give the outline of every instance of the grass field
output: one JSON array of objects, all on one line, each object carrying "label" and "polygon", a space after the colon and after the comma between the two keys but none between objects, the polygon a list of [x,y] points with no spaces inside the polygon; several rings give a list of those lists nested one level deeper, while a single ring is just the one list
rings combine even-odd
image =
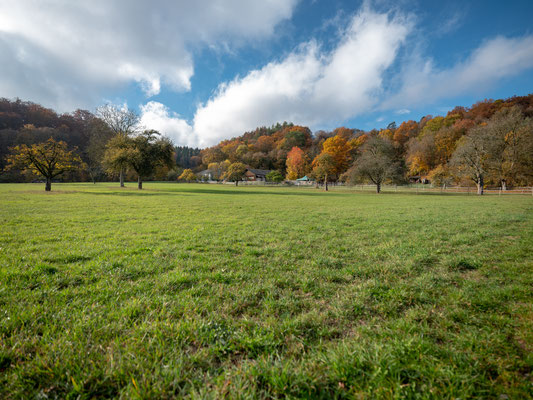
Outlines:
[{"label": "grass field", "polygon": [[531,397],[533,354],[533,196],[498,196],[375,194],[333,190],[327,193],[310,188],[278,188],[146,183],[144,191],[136,191],[134,183],[121,190],[114,184],[52,184],[52,193],[45,193],[43,184],[2,184],[0,192],[0,398],[167,398],[187,396],[195,398],[408,398],[463,399],[474,398],[519,399]]}]

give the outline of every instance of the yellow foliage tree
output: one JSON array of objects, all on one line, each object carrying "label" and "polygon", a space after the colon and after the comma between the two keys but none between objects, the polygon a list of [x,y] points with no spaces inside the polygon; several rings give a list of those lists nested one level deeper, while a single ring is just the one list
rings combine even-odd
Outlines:
[{"label": "yellow foliage tree", "polygon": [[12,153],[7,159],[8,163],[7,169],[19,169],[23,171],[28,171],[43,176],[46,180],[45,191],[51,191],[51,183],[53,178],[67,171],[71,171],[76,170],[83,166],[82,161],[79,156],[72,151],[69,151],[66,143],[62,141],[57,142],[52,137],[45,142],[28,146],[24,144],[14,147],[10,149]]},{"label": "yellow foliage tree", "polygon": [[189,182],[194,181],[196,181],[197,178],[193,171],[190,169],[185,169],[178,179],[181,180]]},{"label": "yellow foliage tree", "polygon": [[338,176],[347,170],[350,164],[350,153],[351,147],[345,138],[337,135],[336,136],[329,138],[324,142],[323,147],[322,154],[329,154],[332,158],[335,166],[333,172],[334,174]]}]

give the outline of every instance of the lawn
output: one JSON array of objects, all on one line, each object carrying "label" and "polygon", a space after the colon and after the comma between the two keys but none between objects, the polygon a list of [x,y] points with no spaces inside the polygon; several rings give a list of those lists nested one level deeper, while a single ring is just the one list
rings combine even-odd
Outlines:
[{"label": "lawn", "polygon": [[142,192],[132,182],[123,190],[116,184],[52,184],[52,193],[45,193],[43,184],[0,184],[0,399],[35,398],[222,398],[410,398],[461,399],[476,398],[519,399],[531,397],[533,354],[533,196],[488,196],[423,194],[359,193],[334,189],[328,193],[311,188],[276,188],[147,182]]}]

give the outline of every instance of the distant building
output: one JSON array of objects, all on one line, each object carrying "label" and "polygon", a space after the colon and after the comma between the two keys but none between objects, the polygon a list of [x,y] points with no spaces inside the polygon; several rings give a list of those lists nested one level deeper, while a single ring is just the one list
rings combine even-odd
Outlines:
[{"label": "distant building", "polygon": [[272,171],[268,170],[252,169],[247,169],[245,174],[245,178],[242,180],[253,181],[266,181],[266,175]]},{"label": "distant building", "polygon": [[200,179],[207,180],[212,180],[214,175],[213,171],[209,169],[207,169],[202,171],[201,171],[196,174]]},{"label": "distant building", "polygon": [[416,176],[410,176],[408,177],[409,183],[416,183],[429,184],[430,182],[427,178],[426,176],[414,175]]}]

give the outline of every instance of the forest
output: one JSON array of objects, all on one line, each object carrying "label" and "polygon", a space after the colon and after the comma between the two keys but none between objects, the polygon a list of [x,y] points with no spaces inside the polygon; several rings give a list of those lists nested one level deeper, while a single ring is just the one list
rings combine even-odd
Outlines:
[{"label": "forest", "polygon": [[[339,127],[331,131],[312,131],[307,127],[285,122],[266,127],[262,127],[204,149],[172,145],[172,162],[163,162],[144,169],[144,180],[177,180],[186,176],[188,181],[200,171],[209,170],[214,179],[238,179],[230,171],[239,170],[238,166],[277,171],[278,175],[289,181],[305,176],[324,182],[345,181],[349,183],[366,182],[375,184],[378,190],[383,183],[430,182],[436,185],[476,185],[481,193],[484,187],[491,186],[503,188],[533,185],[533,94],[505,99],[480,101],[468,108],[459,106],[451,110],[444,116],[424,116],[419,121],[409,120],[398,125],[393,121],[385,129],[365,131],[355,128]],[[10,165],[9,156],[16,149],[45,142],[50,139],[61,142],[80,159],[79,167],[69,169],[55,178],[62,181],[107,181],[117,179],[119,172],[127,180],[140,178],[139,171],[128,163],[121,163],[116,151],[122,145],[115,138],[121,133],[132,137],[140,135],[145,127],[140,126],[139,117],[135,112],[108,105],[99,108],[93,113],[84,109],[62,114],[32,102],[2,98],[0,102],[0,182],[30,182],[40,179],[34,171]],[[146,144],[159,132],[144,131]],[[129,118],[125,127],[115,125],[121,123],[120,116]]]}]

